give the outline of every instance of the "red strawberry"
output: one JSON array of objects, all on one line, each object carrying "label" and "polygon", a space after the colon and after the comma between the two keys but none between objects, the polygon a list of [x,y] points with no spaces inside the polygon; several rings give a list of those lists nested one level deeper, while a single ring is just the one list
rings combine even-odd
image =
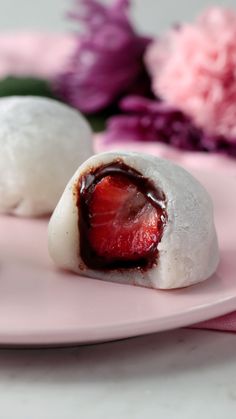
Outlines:
[{"label": "red strawberry", "polygon": [[160,238],[160,219],[161,215],[158,211],[147,199],[143,193],[123,175],[113,175],[102,178],[96,185],[92,194],[89,206],[89,217],[90,221],[89,238],[90,245],[98,256],[109,262],[116,260],[135,261],[147,257],[156,246]]}]

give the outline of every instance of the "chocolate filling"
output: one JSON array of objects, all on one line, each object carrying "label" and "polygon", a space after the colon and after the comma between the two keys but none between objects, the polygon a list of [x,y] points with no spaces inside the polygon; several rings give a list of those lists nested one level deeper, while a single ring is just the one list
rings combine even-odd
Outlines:
[{"label": "chocolate filling", "polygon": [[130,182],[136,186],[139,192],[141,192],[157,211],[159,215],[158,231],[160,232],[160,242],[163,232],[167,217],[166,210],[166,198],[164,194],[160,189],[156,188],[151,180],[144,177],[141,173],[125,164],[122,160],[118,159],[109,164],[94,168],[83,174],[80,178],[76,188],[77,204],[79,215],[79,221],[78,225],[80,236],[80,256],[87,267],[95,270],[131,269],[135,268],[145,270],[151,268],[157,261],[158,255],[157,242],[150,250],[147,256],[136,260],[107,260],[96,254],[89,241],[90,219],[90,203],[93,192],[96,185],[103,177],[110,176],[121,175],[127,178]]}]

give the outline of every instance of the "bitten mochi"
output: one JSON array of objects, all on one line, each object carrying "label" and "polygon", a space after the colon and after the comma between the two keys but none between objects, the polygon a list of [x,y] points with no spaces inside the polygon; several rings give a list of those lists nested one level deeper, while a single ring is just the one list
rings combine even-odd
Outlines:
[{"label": "bitten mochi", "polygon": [[[184,287],[203,281],[212,275],[216,269],[219,261],[218,245],[213,216],[213,205],[207,192],[201,184],[190,174],[185,170],[169,161],[148,155],[130,152],[109,152],[95,155],[82,164],[69,182],[51,218],[49,225],[49,251],[52,258],[59,267],[73,271],[81,275],[104,280],[160,289],[168,289]],[[122,260],[119,267],[102,267],[94,268],[84,262],[82,247],[88,246],[88,241],[80,241],[80,212],[81,199],[79,185],[84,177],[87,183],[91,180],[91,174],[102,168],[111,166],[120,161],[124,166],[139,173],[144,183],[148,181],[159,193],[163,193],[165,204],[165,217],[162,216],[163,230],[156,244],[155,260],[151,264],[144,266],[122,266]],[[114,234],[114,228],[110,228],[110,235]],[[95,190],[93,185],[91,190]],[[88,202],[92,202],[90,197]]]},{"label": "bitten mochi", "polygon": [[78,166],[92,154],[92,135],[89,125],[79,112],[63,104],[51,99],[38,97],[19,97],[0,98],[0,145],[1,149],[0,158],[0,213],[7,213],[19,216],[38,216],[52,212],[68,181]]}]

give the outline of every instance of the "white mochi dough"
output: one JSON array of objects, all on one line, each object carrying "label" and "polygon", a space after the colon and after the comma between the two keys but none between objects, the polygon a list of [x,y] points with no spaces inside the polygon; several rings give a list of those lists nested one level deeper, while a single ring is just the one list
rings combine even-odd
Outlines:
[{"label": "white mochi dough", "polygon": [[51,213],[54,209],[69,179],[80,164],[92,155],[92,134],[88,124],[79,112],[61,103],[51,99],[38,97],[19,97],[0,98],[0,212],[23,216],[36,216]]},{"label": "white mochi dough", "polygon": [[[182,168],[169,161],[148,155],[129,152],[113,153],[101,153],[90,158],[78,169],[68,184],[53,214],[49,224],[49,250],[52,258],[59,267],[69,269],[81,275],[104,280],[138,285],[153,288],[167,289],[185,287],[203,281],[212,275],[216,269],[219,261],[218,245],[214,223],[212,201],[204,188],[195,178]],[[111,163],[120,158],[125,164],[137,170],[146,178],[151,179],[155,186],[164,192],[167,202],[167,219],[162,238],[158,245],[159,253],[156,264],[146,271],[138,268],[118,270],[92,270],[87,268],[80,256],[80,249],[78,225],[78,210],[76,206],[76,197],[73,193],[81,175],[87,173],[90,168],[94,168]]]}]

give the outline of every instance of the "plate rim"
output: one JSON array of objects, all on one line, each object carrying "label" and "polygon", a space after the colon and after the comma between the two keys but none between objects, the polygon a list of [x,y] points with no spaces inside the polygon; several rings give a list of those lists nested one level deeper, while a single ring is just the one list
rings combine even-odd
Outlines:
[{"label": "plate rim", "polygon": [[[65,328],[43,329],[38,328],[34,331],[32,329],[28,331],[12,329],[9,333],[0,330],[0,347],[8,346],[13,347],[21,346],[28,347],[43,347],[91,344],[116,340],[125,339],[132,337],[165,331],[181,327],[193,326],[197,323],[219,317],[232,312],[236,310],[236,292],[233,296],[227,295],[213,302],[212,301],[204,304],[196,304],[193,308],[187,307],[184,310],[172,313],[163,317],[151,316],[142,320],[132,319],[126,322],[113,322],[112,329],[110,324],[90,325],[76,327],[74,326]],[[208,175],[215,175],[215,171],[209,170]],[[232,178],[236,185],[236,177],[232,175]],[[200,283],[191,287],[203,285]],[[235,273],[235,281],[236,279],[236,271]],[[210,278],[203,282],[207,282]]]},{"label": "plate rim", "polygon": [[[139,321],[130,321],[126,323],[113,323],[113,329],[112,334],[108,325],[102,325],[98,327],[89,326],[77,328],[73,327],[59,330],[55,329],[46,331],[38,329],[35,333],[31,331],[30,333],[26,332],[12,333],[0,333],[0,347],[8,346],[41,347],[65,346],[72,345],[83,345],[101,343],[118,340],[147,335],[189,326],[193,327],[198,323],[228,314],[235,311],[236,301],[236,296],[230,297],[229,296],[219,302],[212,304],[205,304],[196,307],[190,310],[181,311],[177,316],[174,314],[167,316],[159,323],[158,318],[156,317]],[[86,330],[86,336],[88,331],[92,333],[89,338],[84,338],[83,334]],[[185,319],[186,314],[191,313],[191,319]],[[208,313],[207,318],[205,312],[206,308]]]}]

